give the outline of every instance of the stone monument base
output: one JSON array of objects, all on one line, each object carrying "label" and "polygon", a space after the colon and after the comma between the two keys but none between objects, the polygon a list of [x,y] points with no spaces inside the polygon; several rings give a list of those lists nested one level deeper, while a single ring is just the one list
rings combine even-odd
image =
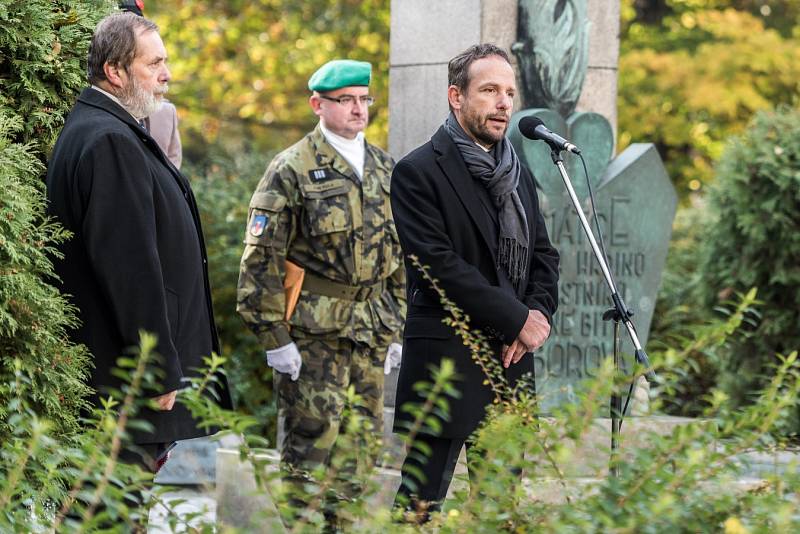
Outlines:
[{"label": "stone monument base", "polygon": [[[254,533],[282,533],[286,532],[277,509],[268,492],[262,491],[257,492],[252,462],[241,462],[239,451],[231,449],[217,449],[216,454],[216,468],[217,478],[216,489],[217,511],[217,524],[222,531],[226,527],[233,527]],[[272,450],[256,459],[266,463],[268,472],[277,472],[280,457],[276,451]]]},{"label": "stone monument base", "polygon": [[216,450],[221,447],[231,448],[238,446],[238,438],[228,435],[218,439],[213,436],[209,436],[179,441],[176,446],[170,453],[169,459],[159,471],[155,478],[155,483],[167,485],[213,485],[216,479]]},{"label": "stone monument base", "polygon": [[[268,492],[254,493],[256,487],[252,464],[240,461],[238,450],[219,448],[217,452],[217,518],[220,525],[243,527],[249,532],[284,532],[277,510]],[[581,493],[607,476],[611,433],[611,419],[601,418],[594,421],[583,438],[558,466],[564,475],[563,480],[545,472],[525,474],[523,482],[528,490],[529,498],[553,503],[564,502],[567,498]],[[623,457],[626,449],[644,446],[652,434],[663,435],[671,433],[676,427],[691,424],[710,424],[696,419],[666,416],[627,417],[622,427],[621,446]],[[403,458],[394,450],[386,455],[391,460],[375,470],[374,480],[380,489],[369,498],[373,507],[390,507],[400,483],[400,472],[398,468]],[[448,492],[449,499],[456,490],[467,488],[465,455],[462,449],[453,482]],[[257,458],[266,462],[268,471],[277,469],[279,456],[275,450]],[[403,446],[394,436],[387,444],[394,448]],[[387,409],[387,429],[391,429],[391,409]]]}]

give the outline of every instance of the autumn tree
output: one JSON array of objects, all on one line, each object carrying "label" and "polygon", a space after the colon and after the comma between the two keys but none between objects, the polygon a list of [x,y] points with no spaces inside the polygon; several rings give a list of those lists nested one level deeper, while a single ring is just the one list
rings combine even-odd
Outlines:
[{"label": "autumn tree", "polygon": [[330,59],[347,58],[369,61],[373,66],[372,93],[376,98],[367,135],[374,143],[385,144],[387,133],[389,10],[389,0],[317,0],[298,2],[283,0],[235,0],[227,2],[204,2],[184,0],[164,0],[147,5],[146,14],[158,23],[170,56],[169,63],[173,75],[170,96],[180,110],[182,136],[186,138],[187,159],[203,160],[212,144],[228,151],[280,149],[313,127],[316,121],[308,105],[307,79],[318,67]]},{"label": "autumn tree", "polygon": [[631,142],[648,141],[656,143],[681,196],[700,189],[713,179],[713,164],[720,156],[726,141],[731,135],[739,134],[756,111],[772,109],[781,104],[797,105],[800,87],[800,6],[795,2],[772,2],[775,8],[763,9],[764,3],[741,0],[671,0],[656,2],[625,0],[623,4],[623,27],[619,87],[619,144],[621,150]]}]

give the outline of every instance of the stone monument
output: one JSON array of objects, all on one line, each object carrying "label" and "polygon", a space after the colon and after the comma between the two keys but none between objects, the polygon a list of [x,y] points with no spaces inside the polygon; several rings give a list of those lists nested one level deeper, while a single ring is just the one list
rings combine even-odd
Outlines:
[{"label": "stone monument", "polygon": [[[537,387],[544,410],[570,399],[577,382],[590,376],[613,351],[613,324],[602,319],[604,311],[612,306],[610,292],[598,266],[546,144],[523,139],[517,127],[520,118],[531,115],[539,117],[549,128],[581,147],[586,167],[573,154],[565,155],[565,163],[584,212],[589,216],[596,209],[601,228],[593,228],[596,237],[604,236],[609,265],[615,276],[620,294],[633,312],[641,343],[646,343],[677,204],[677,196],[655,148],[650,144],[634,144],[613,160],[614,130],[605,116],[591,111],[575,112],[584,83],[589,51],[588,39],[591,23],[587,16],[587,0],[519,0],[518,41],[511,47],[517,59],[524,109],[513,116],[508,134],[520,157],[536,176],[543,211],[553,242],[561,253],[560,300],[550,339],[535,356]],[[632,354],[633,349],[623,329],[622,354]],[[595,194],[596,206],[590,203],[589,183]]]}]

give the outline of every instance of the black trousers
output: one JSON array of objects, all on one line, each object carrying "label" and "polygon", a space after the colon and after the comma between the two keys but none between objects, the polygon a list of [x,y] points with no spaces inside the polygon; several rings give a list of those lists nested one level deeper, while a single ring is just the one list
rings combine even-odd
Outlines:
[{"label": "black trousers", "polygon": [[[462,446],[466,443],[466,438],[441,438],[421,434],[416,437],[416,441],[421,442],[428,446],[431,452],[427,458],[416,458],[414,454],[408,454],[401,469],[402,481],[395,500],[395,506],[402,506],[404,500],[411,508],[415,508],[414,503],[423,501],[428,503],[427,511],[439,511],[449,488]],[[467,444],[468,457],[474,453]],[[417,473],[423,474],[422,479],[418,478]],[[467,464],[469,470],[469,460]]]},{"label": "black trousers", "polygon": [[121,449],[117,460],[122,463],[137,465],[145,471],[155,473],[160,469],[166,459],[166,455],[176,444],[174,441],[169,443],[156,443],[129,445]]}]

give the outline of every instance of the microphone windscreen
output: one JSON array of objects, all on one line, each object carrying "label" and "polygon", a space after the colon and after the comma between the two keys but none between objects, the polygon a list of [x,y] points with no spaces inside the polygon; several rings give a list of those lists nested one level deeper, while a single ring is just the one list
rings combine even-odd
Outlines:
[{"label": "microphone windscreen", "polygon": [[540,126],[544,125],[543,121],[539,118],[535,116],[526,116],[521,119],[518,125],[518,127],[522,135],[530,139],[538,139],[535,133],[535,129]]}]

